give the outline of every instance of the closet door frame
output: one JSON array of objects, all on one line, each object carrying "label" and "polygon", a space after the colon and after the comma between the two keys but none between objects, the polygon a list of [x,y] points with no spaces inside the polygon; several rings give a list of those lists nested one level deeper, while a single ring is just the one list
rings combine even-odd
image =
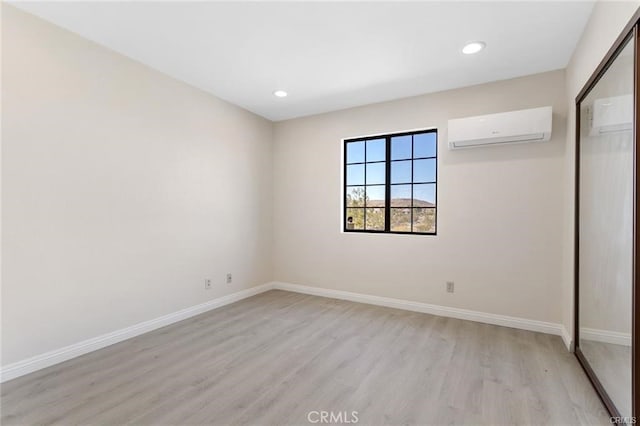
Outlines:
[{"label": "closet door frame", "polygon": [[628,42],[634,43],[634,95],[633,156],[634,160],[633,169],[633,217],[632,290],[632,352],[631,356],[632,380],[632,414],[640,423],[640,359],[638,355],[640,326],[640,316],[636,312],[636,308],[640,306],[640,285],[638,281],[637,267],[640,263],[638,240],[638,227],[640,223],[638,189],[640,185],[638,166],[640,164],[639,135],[636,124],[640,122],[639,92],[640,52],[640,8],[622,32],[575,99],[576,122],[575,147],[575,191],[574,266],[574,328],[573,345],[575,354],[601,399],[612,417],[621,418],[620,413],[581,351],[579,331],[580,327],[579,308],[579,239],[580,217],[579,213],[580,179],[580,133],[581,129],[580,104],[599,81]]}]

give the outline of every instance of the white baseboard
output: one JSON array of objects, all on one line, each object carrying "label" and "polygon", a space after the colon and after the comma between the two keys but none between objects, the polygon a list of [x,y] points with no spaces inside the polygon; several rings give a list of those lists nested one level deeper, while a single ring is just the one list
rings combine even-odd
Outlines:
[{"label": "white baseboard", "polygon": [[472,321],[549,334],[561,336],[569,348],[570,346],[570,338],[561,324],[540,321],[463,309],[397,299],[329,289],[279,282],[273,282],[273,288],[288,291],[351,301],[394,308]]},{"label": "white baseboard", "polygon": [[466,320],[562,336],[569,350],[571,346],[571,339],[563,326],[559,324],[463,309],[377,296],[280,282],[272,282],[244,290],[166,315],[55,350],[4,366],[0,367],[0,383],[25,375],[134,337],[255,295],[272,289],[276,289],[351,301]]},{"label": "white baseboard", "polygon": [[580,335],[581,339],[619,345],[627,346],[631,346],[631,334],[598,329],[588,328],[584,327],[580,329]]},{"label": "white baseboard", "polygon": [[566,347],[569,352],[573,352],[574,348],[573,347],[573,341],[572,337],[564,326],[563,324],[561,327],[561,336]]},{"label": "white baseboard", "polygon": [[0,383],[22,376],[108,346],[180,321],[252,296],[273,289],[273,283],[267,283],[208,301],[204,303],[175,312],[122,329],[39,355],[1,367],[0,372]]}]

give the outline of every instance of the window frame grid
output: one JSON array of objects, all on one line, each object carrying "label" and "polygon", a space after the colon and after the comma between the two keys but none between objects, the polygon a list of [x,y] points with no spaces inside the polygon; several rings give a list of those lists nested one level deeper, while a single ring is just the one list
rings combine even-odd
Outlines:
[{"label": "window frame grid", "polygon": [[[438,225],[438,132],[436,128],[427,129],[343,139],[343,207],[342,228],[343,232],[357,233],[396,234],[437,236]],[[367,186],[379,186],[383,184],[367,185],[366,176],[367,163],[385,163],[385,224],[385,230],[366,229],[367,224],[366,220],[367,206],[366,200]],[[414,212],[416,208],[434,210],[434,232],[423,232],[413,231],[413,220]],[[414,158],[415,145],[414,136],[433,132],[435,136],[435,155],[431,156]],[[414,207],[414,185],[433,184],[435,207]],[[391,160],[391,141],[393,137],[411,136],[411,158]],[[414,182],[414,161],[426,159],[434,159],[434,181]],[[391,166],[393,162],[411,160],[411,182],[405,183],[391,183]],[[411,207],[391,207],[391,187],[395,185],[411,185],[410,195]],[[391,231],[391,208],[410,210],[410,231]],[[367,161],[367,140],[385,139],[385,160]],[[347,207],[347,189],[351,187],[363,187],[365,196],[362,207]],[[347,185],[347,167],[352,165],[363,165],[364,171],[364,184]],[[347,229],[347,209],[361,209],[363,213],[363,229]],[[349,163],[347,151],[348,143],[363,142],[364,146],[364,161]]]}]

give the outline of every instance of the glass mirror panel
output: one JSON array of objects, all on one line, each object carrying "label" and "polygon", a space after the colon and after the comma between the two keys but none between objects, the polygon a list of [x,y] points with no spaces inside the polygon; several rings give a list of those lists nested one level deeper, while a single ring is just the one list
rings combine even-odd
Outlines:
[{"label": "glass mirror panel", "polygon": [[631,41],[617,57],[579,106],[580,121],[579,146],[579,285],[579,349],[623,418],[632,416],[631,396],[632,270],[633,219],[633,121],[634,47]]}]

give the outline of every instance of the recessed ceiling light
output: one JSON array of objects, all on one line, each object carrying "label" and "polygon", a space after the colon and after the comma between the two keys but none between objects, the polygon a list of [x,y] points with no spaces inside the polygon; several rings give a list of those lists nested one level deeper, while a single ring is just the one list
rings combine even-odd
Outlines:
[{"label": "recessed ceiling light", "polygon": [[273,95],[277,97],[283,98],[287,96],[289,94],[286,91],[282,90],[277,90],[273,92]]},{"label": "recessed ceiling light", "polygon": [[474,54],[479,52],[484,49],[486,45],[484,42],[480,41],[474,41],[476,42],[471,42],[467,44],[463,47],[462,52],[465,54]]}]

